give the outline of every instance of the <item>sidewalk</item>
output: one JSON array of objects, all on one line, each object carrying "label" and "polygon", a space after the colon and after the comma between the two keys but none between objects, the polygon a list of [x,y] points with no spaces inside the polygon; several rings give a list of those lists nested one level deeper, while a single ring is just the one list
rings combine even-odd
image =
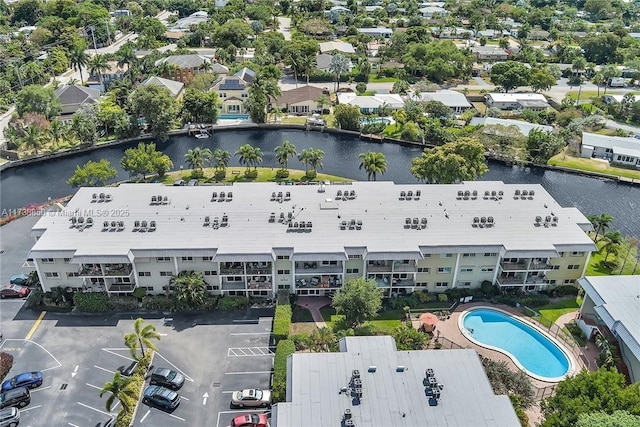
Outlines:
[{"label": "sidewalk", "polygon": [[328,327],[324,320],[320,312],[320,308],[330,304],[331,300],[326,297],[303,297],[298,297],[296,304],[297,305],[308,309],[311,314],[316,325],[319,329]]}]

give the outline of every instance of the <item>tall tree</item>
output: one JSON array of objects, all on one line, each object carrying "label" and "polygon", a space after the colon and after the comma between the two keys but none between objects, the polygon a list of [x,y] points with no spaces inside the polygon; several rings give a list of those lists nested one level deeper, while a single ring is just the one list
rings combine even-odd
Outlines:
[{"label": "tall tree", "polygon": [[225,171],[229,164],[231,158],[231,154],[228,150],[220,149],[216,149],[213,153],[213,159],[215,167],[217,171]]},{"label": "tall tree", "polygon": [[257,165],[262,162],[262,150],[258,147],[254,147],[249,144],[244,144],[236,151],[235,155],[239,157],[240,164],[247,165],[247,172],[252,165],[255,169],[257,169]]},{"label": "tall tree", "polygon": [[618,253],[619,248],[623,241],[623,237],[620,231],[615,231],[610,231],[604,234],[605,240],[606,238],[606,243],[602,249],[606,250],[605,251],[605,257],[604,262],[606,263],[611,253]]},{"label": "tall tree", "polygon": [[191,169],[202,171],[205,165],[211,161],[213,155],[210,149],[208,148],[195,147],[194,149],[189,149],[185,156],[184,156],[187,163],[190,165]]},{"label": "tall tree", "polygon": [[59,147],[60,142],[66,139],[68,134],[68,126],[63,122],[59,120],[56,119],[52,120],[48,130],[48,134],[52,139],[56,148]]},{"label": "tall tree", "polygon": [[80,75],[80,82],[82,85],[83,79],[82,68],[88,65],[89,58],[85,51],[86,47],[83,43],[77,43],[72,46],[69,53],[69,57],[70,63],[74,70],[78,71]]},{"label": "tall tree", "polygon": [[27,147],[34,150],[34,152],[37,156],[39,150],[44,142],[45,136],[39,127],[31,125],[33,126],[28,126],[25,130],[25,134],[22,139],[22,143]]},{"label": "tall tree", "polygon": [[58,114],[61,108],[61,105],[56,96],[52,87],[45,87],[38,85],[27,85],[16,94],[16,111],[21,118],[26,113],[32,112],[41,114],[49,119]]},{"label": "tall tree", "polygon": [[90,75],[95,75],[99,77],[101,84],[103,84],[103,74],[110,69],[106,55],[98,54],[88,60],[88,67]]},{"label": "tall tree", "polygon": [[163,140],[167,139],[169,130],[171,129],[175,120],[178,115],[178,106],[175,100],[171,94],[166,88],[154,85],[139,87],[130,98],[130,110],[138,117],[144,117],[154,137]]},{"label": "tall tree", "polygon": [[590,221],[594,228],[595,234],[594,242],[597,243],[599,239],[599,236],[603,236],[604,234],[609,228],[613,220],[613,216],[605,213],[601,213],[600,215],[590,215],[586,218]]},{"label": "tall tree", "polygon": [[359,107],[346,104],[338,104],[334,109],[334,117],[335,125],[340,128],[346,130],[359,131],[361,126],[361,122],[360,121],[362,114]]},{"label": "tall tree", "polygon": [[137,389],[138,385],[129,377],[122,376],[121,371],[115,371],[112,381],[107,382],[100,391],[100,398],[106,393],[110,393],[105,405],[107,411],[110,412],[116,399],[120,401],[124,410],[127,411],[131,410],[135,405],[137,397]]},{"label": "tall tree", "polygon": [[530,81],[531,71],[522,63],[515,61],[507,61],[505,62],[497,63],[492,66],[490,76],[491,82],[503,88],[507,92],[515,88],[528,85]]},{"label": "tall tree", "polygon": [[448,143],[432,149],[425,149],[421,157],[412,159],[411,173],[417,178],[422,181],[445,184],[460,181],[472,181],[485,174],[488,170],[484,155],[484,146],[475,138],[463,137],[454,142]]},{"label": "tall tree", "polygon": [[[152,323],[144,324],[144,318],[137,318],[134,322],[134,332],[125,334],[125,344],[131,351],[132,357],[139,359],[145,356],[145,347],[152,350],[158,350],[152,340],[160,340],[160,334],[156,331],[156,327]],[[137,351],[139,347],[141,353],[140,358],[138,358]]]},{"label": "tall tree", "polygon": [[156,143],[139,143],[137,147],[127,149],[120,161],[121,167],[131,175],[142,175],[145,180],[146,175],[156,172],[161,176],[173,167],[173,163],[169,157],[160,151],[156,150]]},{"label": "tall tree", "polygon": [[360,161],[359,169],[363,169],[367,172],[368,180],[376,181],[376,176],[379,174],[384,174],[387,168],[387,162],[384,153],[380,152],[373,152],[369,151],[369,152],[359,154]]},{"label": "tall tree", "polygon": [[182,271],[177,275],[172,276],[170,280],[170,285],[174,286],[177,300],[190,308],[198,308],[203,306],[206,296],[206,283],[202,272],[190,271]]},{"label": "tall tree", "polygon": [[354,328],[375,317],[382,307],[382,291],[373,279],[367,280],[361,277],[349,280],[337,291],[332,300],[332,305],[336,310],[338,314],[344,315],[345,321],[348,326]]},{"label": "tall tree", "polygon": [[88,187],[103,186],[109,181],[117,176],[117,172],[115,168],[113,168],[108,160],[104,159],[96,162],[90,160],[84,166],[77,166],[75,172],[66,183],[73,187],[90,186]]},{"label": "tall tree", "polygon": [[283,143],[275,148],[276,160],[280,166],[281,165],[284,170],[288,170],[288,163],[289,159],[297,155],[297,151],[295,146],[286,139]]},{"label": "tall tree", "polygon": [[218,97],[216,92],[199,91],[188,87],[183,98],[183,120],[198,123],[216,123],[218,116]]},{"label": "tall tree", "polygon": [[341,76],[345,74],[350,71],[351,61],[349,58],[341,54],[337,54],[332,57],[330,62],[329,69],[335,76],[337,87],[335,90],[337,92],[339,89]]}]

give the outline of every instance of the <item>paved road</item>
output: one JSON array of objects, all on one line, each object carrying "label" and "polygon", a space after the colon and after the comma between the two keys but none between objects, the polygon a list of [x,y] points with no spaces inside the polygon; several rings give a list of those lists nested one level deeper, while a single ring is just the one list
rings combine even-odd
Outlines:
[{"label": "paved road", "polygon": [[287,17],[278,17],[279,25],[278,31],[283,34],[285,40],[291,40],[291,35],[290,31],[291,19]]}]

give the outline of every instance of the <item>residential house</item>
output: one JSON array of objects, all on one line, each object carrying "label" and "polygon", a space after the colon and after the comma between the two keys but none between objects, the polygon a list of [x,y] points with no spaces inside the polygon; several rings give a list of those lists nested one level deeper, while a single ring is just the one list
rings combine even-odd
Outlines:
[{"label": "residential house", "polygon": [[585,293],[576,324],[590,340],[597,334],[602,334],[607,340],[616,340],[619,346],[622,358],[627,368],[632,383],[640,382],[640,323],[637,318],[640,311],[640,275],[632,275],[626,276],[619,275],[615,276],[590,276],[579,279],[578,282]]},{"label": "residential house", "polygon": [[[195,75],[206,73],[213,73],[213,62],[211,58],[206,56],[195,54],[189,54],[185,55],[172,55],[156,61],[155,65],[166,64],[174,66],[176,70],[169,75],[164,77],[185,83],[189,83]],[[226,74],[229,72],[228,68],[221,64],[216,64],[216,70],[221,71],[221,74]]]},{"label": "residential house", "polygon": [[438,6],[426,6],[417,10],[422,16],[424,18],[430,19],[436,16],[443,17],[450,15],[448,11],[442,7]]},{"label": "residential house", "polygon": [[372,13],[378,10],[384,10],[384,8],[382,6],[378,5],[375,5],[371,6],[364,6],[365,12],[368,13]]},{"label": "residential house", "polygon": [[547,132],[552,132],[554,127],[550,126],[542,125],[524,121],[508,119],[503,119],[491,117],[473,117],[470,122],[470,125],[475,126],[485,126],[485,133],[495,132],[496,126],[512,127],[512,126],[516,127],[521,134],[527,137],[532,130],[541,130]]},{"label": "residential house", "polygon": [[607,95],[603,95],[602,99],[605,104],[618,104],[622,102],[624,98],[624,95],[618,94],[605,94]]},{"label": "residential house", "polygon": [[[331,67],[331,62],[334,56],[329,54],[324,53],[316,56],[316,68],[321,71],[326,72],[332,72]],[[353,69],[353,64],[350,60],[348,63],[348,73]]]},{"label": "residential house", "polygon": [[380,94],[365,96],[367,95],[357,95],[352,92],[337,93],[338,103],[358,106],[363,114],[375,114],[380,112],[384,107],[393,110],[402,109],[404,106],[404,101],[399,94]]},{"label": "residential house", "polygon": [[459,92],[451,90],[438,90],[440,91],[416,93],[411,96],[411,99],[421,102],[435,101],[439,101],[452,110],[454,114],[459,115],[469,109],[473,109],[472,104],[467,99],[465,95]]},{"label": "residential house", "polygon": [[[89,78],[87,82],[90,88],[101,90],[101,92],[104,92],[105,88],[115,81],[119,80],[125,77],[129,69],[128,64],[119,65],[117,61],[108,61],[107,64],[109,68],[101,73],[100,75],[96,74],[92,74]],[[101,84],[101,78],[105,87],[103,88]]]},{"label": "residential house", "polygon": [[248,96],[249,84],[238,76],[233,75],[220,77],[214,84],[211,90],[217,92],[220,103],[221,103],[219,107],[221,115],[247,114],[244,104]]},{"label": "residential house", "polygon": [[[282,186],[276,183],[235,183],[231,186],[168,186],[161,184],[122,184],[117,187],[81,187],[61,211],[41,217],[30,233],[36,239],[28,257],[33,259],[44,292],[58,286],[128,295],[137,287],[144,287],[148,294],[166,294],[172,276],[184,270],[202,272],[209,294],[273,297],[280,288],[296,295],[322,296],[334,293],[349,279],[360,277],[375,280],[387,296],[421,289],[433,293],[457,288],[476,289],[486,280],[505,290],[531,291],[571,283],[583,276],[591,252],[597,249],[585,231],[592,230],[591,222],[575,207],[561,207],[541,185],[478,181],[449,185],[363,181],[342,185],[307,186]],[[90,214],[97,211],[107,213],[99,217]],[[126,211],[127,218],[115,214]],[[386,230],[381,240],[379,230]]]},{"label": "residential house", "polygon": [[[550,35],[548,31],[540,29],[532,29],[529,33],[528,37],[530,40],[543,41],[548,40]],[[514,37],[517,36],[517,31],[515,35]]]},{"label": "residential house", "polygon": [[69,85],[58,88],[53,92],[61,105],[60,116],[66,116],[75,114],[79,108],[85,105],[92,105],[98,102],[100,95],[100,90],[82,86],[73,85]]},{"label": "residential house", "polygon": [[200,24],[208,21],[208,13],[205,11],[198,11],[193,13],[189,16],[184,18],[179,19],[176,23],[168,28],[171,31],[181,30],[184,31],[189,31],[191,26]]},{"label": "residential house", "polygon": [[476,55],[476,62],[495,61],[507,61],[510,55],[508,51],[504,49],[497,46],[492,46],[486,45],[484,46],[477,46],[471,47],[471,51]]},{"label": "residential house", "polygon": [[362,33],[374,38],[383,39],[389,39],[393,33],[392,29],[385,27],[379,26],[372,28],[359,28],[356,30],[360,33]]},{"label": "residential house", "polygon": [[640,168],[640,139],[625,137],[610,136],[583,132],[582,136],[581,151],[581,156],[585,158],[599,158],[607,160],[614,164],[624,165],[623,166]]},{"label": "residential house", "polygon": [[473,34],[472,30],[461,27],[447,27],[443,28],[437,27],[431,27],[432,33],[433,36],[442,39],[464,39],[465,37],[472,38]]},{"label": "residential house", "polygon": [[486,103],[488,108],[494,107],[503,110],[523,110],[527,109],[535,111],[543,111],[550,107],[549,103],[544,95],[536,93],[490,93],[485,95]]},{"label": "residential house", "polygon": [[154,85],[166,88],[174,98],[180,99],[182,97],[184,88],[184,83],[176,81],[155,76],[151,76],[141,83],[141,86],[145,86]]},{"label": "residential house", "polygon": [[352,44],[338,40],[333,41],[325,42],[319,44],[320,49],[321,53],[335,53],[337,52],[345,54],[355,54],[355,50]]},{"label": "residential house", "polygon": [[490,40],[496,40],[509,35],[509,31],[505,30],[485,29],[487,30],[481,30],[476,33],[476,38],[480,38],[484,37]]},{"label": "residential house", "polygon": [[308,85],[306,85],[291,90],[283,91],[279,97],[273,102],[272,106],[290,114],[305,115],[320,111],[323,107],[316,102],[320,97],[324,95],[328,97],[329,93],[327,90]]},{"label": "residential house", "polygon": [[244,67],[234,74],[234,76],[238,77],[248,84],[252,84],[254,81],[256,77],[256,72],[246,67]]},{"label": "residential house", "polygon": [[[508,396],[495,394],[476,351],[471,349],[399,351],[392,336],[378,336],[346,337],[339,340],[339,352],[295,353],[287,357],[286,400],[273,405],[271,424],[278,427],[373,426],[395,427],[404,426],[448,427],[453,426],[485,426],[518,427],[520,423]],[[332,423],[328,420],[344,420]]]}]

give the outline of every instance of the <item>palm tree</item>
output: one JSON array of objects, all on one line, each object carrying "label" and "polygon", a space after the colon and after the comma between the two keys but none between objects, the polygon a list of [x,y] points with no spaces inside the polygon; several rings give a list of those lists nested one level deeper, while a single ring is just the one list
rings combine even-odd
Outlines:
[{"label": "palm tree", "polygon": [[636,252],[638,249],[638,245],[640,242],[637,238],[633,237],[628,237],[626,240],[627,245],[628,245],[626,254],[625,255],[619,274],[622,274],[626,265],[627,261],[632,249],[636,247]]},{"label": "palm tree", "polygon": [[330,105],[330,100],[328,96],[326,95],[322,95],[317,99],[315,100],[320,108],[321,115],[323,113],[325,104],[326,106]]},{"label": "palm tree", "polygon": [[399,110],[395,110],[392,114],[392,116],[397,123],[399,124],[401,130],[403,127],[407,120],[407,114],[405,110],[403,109],[397,109]]},{"label": "palm tree", "polygon": [[228,150],[216,149],[213,153],[213,159],[215,163],[215,168],[219,171],[223,171],[227,168],[231,158],[231,154]]},{"label": "palm tree", "polygon": [[336,342],[336,338],[331,328],[325,327],[318,329],[314,329],[310,337],[315,351],[329,352]]},{"label": "palm tree", "polygon": [[156,327],[152,324],[143,325],[144,319],[142,318],[137,318],[134,322],[134,332],[125,334],[125,344],[130,349],[132,356],[138,360],[140,360],[137,356],[137,349],[140,348],[143,358],[145,354],[144,346],[153,350],[157,350],[157,348],[151,339],[160,339],[160,335],[156,331]]},{"label": "palm tree", "polygon": [[309,148],[310,152],[309,165],[313,168],[314,172],[317,172],[320,168],[320,171],[323,167],[323,166],[322,162],[325,154],[323,150],[313,148]]},{"label": "palm tree", "polygon": [[119,59],[117,63],[119,67],[124,67],[122,66],[127,65],[130,79],[133,81],[132,69],[136,62],[137,62],[137,58],[135,54],[135,45],[130,41],[128,41],[120,47],[116,53],[116,57]]},{"label": "palm tree", "polygon": [[607,242],[603,248],[606,254],[604,261],[606,263],[610,254],[613,253],[617,253],[619,246],[623,241],[623,237],[620,231],[611,231],[604,234],[605,239],[607,239]]},{"label": "palm tree", "polygon": [[305,166],[305,174],[308,170],[308,167],[310,163],[311,155],[311,150],[313,149],[303,149],[301,153],[299,154],[298,155],[298,160],[304,164]]},{"label": "palm tree", "polygon": [[262,157],[262,153],[261,149],[257,147],[253,147],[249,144],[244,144],[236,151],[235,155],[239,156],[239,162],[247,166],[247,171],[249,170],[250,166],[254,166],[254,169],[257,169],[257,165],[263,161]]},{"label": "palm tree", "polygon": [[107,56],[98,54],[88,60],[89,71],[91,75],[98,75],[99,78],[104,91],[103,73],[111,69],[108,63]]},{"label": "palm tree", "polygon": [[187,150],[189,151],[184,156],[186,161],[191,167],[191,169],[202,171],[205,164],[209,163],[212,157],[212,153],[210,149],[206,148],[196,147],[196,148]]},{"label": "palm tree", "polygon": [[122,375],[120,371],[116,371],[112,381],[105,383],[100,392],[100,398],[106,393],[111,393],[106,402],[106,410],[110,413],[113,406],[113,404],[116,398],[121,402],[123,409],[127,410],[127,411],[133,408],[137,399],[136,385],[132,382],[132,378],[129,378]]},{"label": "palm tree", "polygon": [[286,139],[283,143],[275,148],[276,160],[282,167],[284,170],[288,170],[288,163],[289,159],[297,155],[297,151],[295,146]]},{"label": "palm tree", "polygon": [[205,300],[206,294],[206,284],[203,277],[203,273],[192,271],[183,271],[171,277],[170,284],[174,286],[177,300],[186,304],[190,308],[197,308],[202,306]]},{"label": "palm tree", "polygon": [[370,151],[366,153],[360,153],[359,156],[361,160],[359,167],[360,169],[364,168],[368,176],[368,180],[376,181],[376,174],[384,174],[387,168],[387,162],[384,153],[380,152],[372,152]]},{"label": "palm tree", "polygon": [[34,150],[35,154],[38,154],[38,150],[41,146],[44,140],[44,136],[40,129],[36,126],[31,125],[33,126],[29,126],[25,129],[25,133],[22,139],[23,144],[30,148]]},{"label": "palm tree", "polygon": [[85,48],[81,45],[78,44],[73,46],[69,53],[69,60],[72,68],[80,73],[80,83],[82,84],[83,79],[82,74],[82,68],[88,65],[89,58],[84,49]]},{"label": "palm tree", "polygon": [[56,147],[57,149],[61,140],[66,139],[68,127],[60,120],[54,119],[51,123],[48,130],[49,136],[53,139],[55,148]]},{"label": "palm tree", "polygon": [[336,92],[339,90],[340,80],[341,75],[348,72],[350,67],[350,59],[342,54],[336,54],[331,60],[329,69],[335,74],[336,78],[337,85]]},{"label": "palm tree", "polygon": [[599,216],[593,215],[588,216],[588,220],[592,223],[596,235],[594,240],[594,244],[598,242],[598,235],[603,236],[613,220],[613,216],[603,213]]}]

